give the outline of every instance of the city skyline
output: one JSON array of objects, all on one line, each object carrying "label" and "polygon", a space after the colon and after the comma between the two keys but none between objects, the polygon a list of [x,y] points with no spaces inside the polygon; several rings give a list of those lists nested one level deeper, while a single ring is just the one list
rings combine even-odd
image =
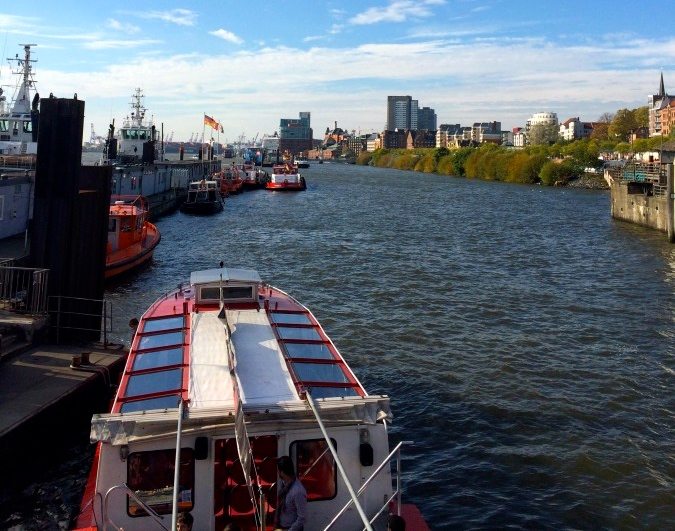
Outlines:
[{"label": "city skyline", "polygon": [[656,93],[662,71],[668,93],[675,89],[675,42],[666,25],[653,22],[662,5],[651,0],[634,9],[603,0],[590,3],[575,0],[558,5],[494,0],[400,0],[325,2],[301,0],[279,5],[256,0],[246,4],[197,0],[189,3],[149,1],[140,5],[126,0],[113,3],[66,1],[33,5],[17,3],[0,8],[0,21],[5,31],[0,82],[5,86],[13,82],[5,57],[23,54],[19,44],[35,43],[37,89],[41,96],[77,97],[85,101],[85,141],[92,122],[98,134],[104,134],[112,118],[118,123],[128,114],[130,97],[135,87],[142,87],[150,116],[176,139],[185,140],[194,132],[201,132],[204,112],[223,124],[222,141],[278,131],[280,119],[296,117],[299,112],[311,112],[315,136],[334,124],[363,133],[382,130],[387,119],[387,95],[407,94],[436,111],[439,124],[501,121],[505,129],[520,126],[535,112],[556,111],[561,121],[574,116],[593,122],[603,113],[646,105],[648,95]]}]

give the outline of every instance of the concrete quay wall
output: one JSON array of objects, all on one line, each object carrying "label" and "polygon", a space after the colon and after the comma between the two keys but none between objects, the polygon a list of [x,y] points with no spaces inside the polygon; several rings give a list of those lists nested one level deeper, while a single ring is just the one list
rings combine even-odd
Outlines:
[{"label": "concrete quay wall", "polygon": [[613,181],[610,185],[611,197],[611,214],[613,218],[633,223],[664,232],[668,230],[667,222],[668,200],[666,196],[658,196],[646,195],[640,190],[633,188],[630,183]]}]

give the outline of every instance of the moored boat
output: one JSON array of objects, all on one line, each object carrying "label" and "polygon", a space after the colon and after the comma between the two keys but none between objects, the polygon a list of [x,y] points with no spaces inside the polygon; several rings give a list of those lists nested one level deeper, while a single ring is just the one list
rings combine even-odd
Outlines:
[{"label": "moored boat", "polygon": [[33,66],[35,60],[31,58],[31,47],[36,44],[23,44],[24,56],[22,60],[17,55],[16,59],[9,59],[16,62],[18,67],[14,74],[20,76],[10,109],[5,108],[6,98],[3,94],[3,90],[0,86],[0,155],[37,155],[37,138],[39,115],[39,95],[34,91]]},{"label": "moored boat", "polygon": [[115,196],[111,196],[111,204],[109,208],[109,222],[105,274],[105,280],[121,275],[149,262],[152,258],[155,247],[159,244],[161,236],[156,226],[148,221],[148,202],[143,196]]},{"label": "moored boat", "polygon": [[294,161],[294,165],[301,169],[305,168],[309,168],[310,165],[308,160],[307,159],[299,158],[295,158]]},{"label": "moored boat", "polygon": [[260,188],[262,183],[264,179],[265,173],[260,169],[253,164],[249,163],[244,163],[241,168],[240,172],[242,173],[243,183],[243,188],[248,190]]},{"label": "moored boat", "polygon": [[241,192],[243,188],[244,182],[239,170],[235,165],[234,165],[224,167],[224,168],[214,176],[217,183],[219,192],[222,197],[227,197],[228,195],[237,194]]},{"label": "moored boat", "polygon": [[201,215],[208,215],[223,211],[223,202],[218,184],[215,180],[206,180],[202,179],[201,181],[193,182],[189,184],[187,200],[181,204],[180,210],[185,213]]},{"label": "moored boat", "polygon": [[283,158],[283,163],[273,165],[272,172],[265,184],[265,188],[269,190],[290,191],[298,191],[306,189],[306,183],[304,178],[300,174],[297,166],[291,162],[291,158],[289,153],[285,152]]},{"label": "moored boat", "polygon": [[151,205],[151,215],[153,219],[175,210],[186,197],[190,181],[198,181],[220,170],[221,160],[164,160],[164,156],[160,134],[152,118],[147,119],[148,113],[143,103],[144,95],[140,87],[135,89],[130,102],[130,112],[116,131],[114,121],[110,125],[101,159],[99,165],[112,165],[112,193],[119,195],[128,195],[137,194],[148,198]]},{"label": "moored boat", "polygon": [[174,529],[178,511],[192,513],[195,529],[219,530],[231,522],[246,530],[271,530],[277,502],[277,463],[280,456],[289,456],[307,493],[305,531],[329,528],[345,530],[384,529],[388,512],[404,514],[408,530],[429,530],[415,507],[401,502],[400,452],[403,442],[390,450],[387,430],[391,416],[387,395],[369,395],[314,316],[305,306],[283,291],[261,281],[257,271],[222,268],[193,272],[188,283],[156,301],[141,317],[111,412],[93,417],[90,437],[98,446],[75,528],[79,529]]}]

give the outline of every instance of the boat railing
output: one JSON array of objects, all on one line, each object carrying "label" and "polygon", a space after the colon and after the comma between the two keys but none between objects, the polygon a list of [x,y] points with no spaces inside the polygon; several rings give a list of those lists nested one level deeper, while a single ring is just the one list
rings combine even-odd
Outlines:
[{"label": "boat railing", "polygon": [[108,526],[111,525],[118,531],[122,529],[121,527],[116,525],[108,516],[108,504],[110,495],[115,491],[120,490],[124,491],[128,495],[165,531],[170,531],[164,524],[164,521],[161,516],[143,501],[137,495],[126,483],[121,483],[110,488],[105,494],[103,502],[103,531],[107,530]]},{"label": "boat railing", "polygon": [[15,313],[34,315],[47,315],[47,293],[49,269],[20,267],[12,266],[13,262],[8,259],[0,262],[0,308]]},{"label": "boat railing", "polygon": [[105,349],[109,344],[109,339],[112,329],[113,321],[112,302],[105,299],[94,299],[64,296],[49,296],[48,312],[50,316],[50,325],[54,331],[56,344],[60,344],[62,339],[82,333],[93,335],[97,334]]},{"label": "boat railing", "polygon": [[[368,522],[372,524],[384,511],[388,509],[391,503],[396,499],[396,504],[397,511],[400,516],[402,491],[401,468],[401,449],[403,445],[414,443],[411,441],[401,441],[380,464],[367,479],[356,493],[356,498],[362,495],[377,475],[388,466],[389,466],[394,458],[396,460],[395,481],[396,486],[392,494],[384,503],[374,516]],[[323,530],[326,531],[332,528],[339,519],[351,506],[355,502],[351,497],[347,502],[327,525]]]}]

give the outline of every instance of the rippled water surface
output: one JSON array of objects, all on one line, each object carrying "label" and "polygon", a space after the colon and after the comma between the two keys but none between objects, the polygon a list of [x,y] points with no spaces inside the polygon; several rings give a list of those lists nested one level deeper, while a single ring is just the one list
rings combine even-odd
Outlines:
[{"label": "rippled water surface", "polygon": [[[323,163],[305,170],[309,190],[293,194],[256,191],[228,198],[224,212],[205,219],[176,213],[157,222],[163,237],[152,266],[107,293],[115,306],[117,338],[126,339],[128,318],[140,315],[152,300],[188,278],[191,270],[217,267],[218,263],[258,269],[262,278],[292,294],[314,312],[370,393],[388,393],[392,398],[394,440],[413,440],[405,458],[407,500],[418,504],[433,529],[503,528],[574,529],[675,527],[674,333],[675,248],[659,233],[611,220],[608,193],[509,185],[363,167]],[[5,525],[20,524],[29,529],[57,528],[74,515],[92,454],[84,438],[2,510]]]}]

